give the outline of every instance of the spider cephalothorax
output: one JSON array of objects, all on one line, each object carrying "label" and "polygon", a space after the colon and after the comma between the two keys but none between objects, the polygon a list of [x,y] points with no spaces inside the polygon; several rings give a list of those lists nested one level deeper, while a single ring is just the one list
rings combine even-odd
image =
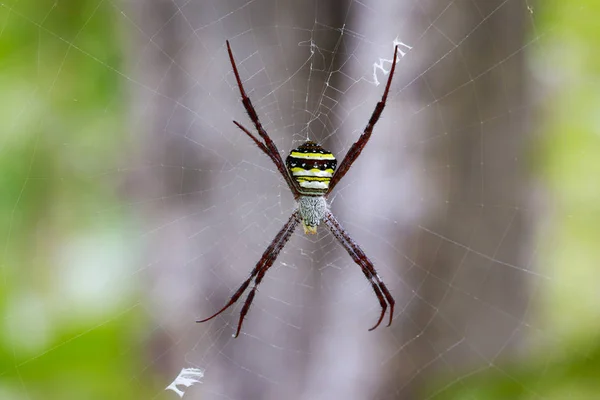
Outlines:
[{"label": "spider cephalothorax", "polygon": [[290,152],[285,164],[276,146],[262,126],[250,99],[245,93],[230,46],[227,40],[227,50],[244,106],[262,141],[238,122],[234,122],[273,162],[281,174],[298,203],[298,207],[265,251],[250,275],[235,292],[225,306],[213,315],[197,322],[204,322],[212,319],[234,304],[254,279],[254,283],[242,308],[236,332],[233,337],[239,336],[243,321],[252,303],[258,286],[299,223],[302,222],[305,233],[315,234],[318,224],[324,222],[332,234],[346,250],[355,263],[359,265],[364,275],[371,285],[381,306],[381,312],[378,320],[371,330],[379,326],[389,305],[390,311],[388,326],[392,323],[395,301],[375,270],[373,264],[362,250],[352,239],[329,210],[326,199],[329,194],[346,173],[365,147],[385,106],[396,64],[398,46],[395,47],[394,57],[382,99],[378,102],[362,135],[350,148],[338,168],[336,159],[331,153],[312,141],[308,141]]}]

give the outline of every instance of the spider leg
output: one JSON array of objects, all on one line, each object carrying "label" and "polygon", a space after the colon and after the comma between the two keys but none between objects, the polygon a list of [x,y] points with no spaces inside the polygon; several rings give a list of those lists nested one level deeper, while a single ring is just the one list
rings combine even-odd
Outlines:
[{"label": "spider leg", "polygon": [[268,269],[272,266],[280,250],[282,249],[289,238],[293,230],[292,230],[287,237],[284,237],[281,247],[273,253],[269,259],[258,273],[255,280],[254,285],[247,297],[240,313],[240,317],[236,331],[233,337],[238,337],[245,317],[250,308],[252,303],[258,286],[261,282]]},{"label": "spider leg", "polygon": [[[252,139],[255,144],[271,159],[285,179],[295,198],[299,197],[299,192],[298,192],[294,182],[287,171],[285,167],[282,163],[281,158],[276,157],[264,144],[246,128],[238,122],[234,120],[234,124],[248,136]],[[276,154],[279,155],[279,153]]]},{"label": "spider leg", "polygon": [[229,57],[237,83],[242,99],[242,103],[249,117],[255,126],[258,132],[260,137],[264,140],[264,144],[260,145],[258,139],[239,123],[235,121],[233,122],[252,139],[259,147],[264,152],[269,156],[285,179],[296,200],[300,194],[293,181],[286,170],[284,162],[275,144],[262,126],[257,113],[250,99],[246,94],[233,55],[228,39],[226,43]]},{"label": "spider leg", "polygon": [[382,321],[385,315],[387,308],[387,304],[381,290],[378,285],[374,280],[371,271],[366,267],[362,261],[356,254],[353,250],[349,250],[349,245],[345,239],[341,236],[340,236],[338,231],[331,230],[332,232],[345,249],[346,248],[353,259],[360,267],[367,280],[371,283],[373,289],[379,301],[381,309],[380,315],[375,325],[368,330],[371,331],[378,327]]},{"label": "spider leg", "polygon": [[379,318],[377,322],[369,331],[373,330],[379,326],[387,309],[386,300],[390,307],[390,314],[387,326],[390,326],[393,320],[395,301],[391,294],[377,273],[373,264],[363,251],[341,226],[331,212],[327,212],[324,221],[334,236],[346,250],[354,261],[360,266],[367,280],[369,280],[378,299],[382,310]]},{"label": "spider leg", "polygon": [[300,222],[299,213],[296,209],[290,218],[279,232],[265,251],[248,278],[242,284],[236,291],[224,307],[210,317],[195,322],[200,323],[205,322],[214,318],[226,310],[238,300],[254,278],[257,277],[254,286],[248,296],[241,311],[238,326],[235,337],[238,336],[244,318],[252,302],[256,288],[262,279],[267,269],[273,265],[278,255],[289,239],[294,230]]},{"label": "spider leg", "polygon": [[335,172],[329,184],[329,187],[326,196],[330,193],[337,184],[344,176],[358,157],[370,138],[375,125],[378,121],[384,109],[394,73],[396,65],[398,49],[397,44],[394,51],[393,62],[382,98],[377,104],[362,135],[359,138],[350,148]]}]

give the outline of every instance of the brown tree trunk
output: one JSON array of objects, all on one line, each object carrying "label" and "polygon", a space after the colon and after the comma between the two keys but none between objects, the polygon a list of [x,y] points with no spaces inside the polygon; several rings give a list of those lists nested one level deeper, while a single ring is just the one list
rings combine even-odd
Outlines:
[{"label": "brown tree trunk", "polygon": [[530,207],[531,180],[527,173],[525,153],[529,131],[530,108],[527,93],[524,50],[529,13],[524,2],[479,1],[455,3],[449,10],[444,4],[431,3],[431,8],[422,8],[420,32],[430,32],[421,43],[422,70],[414,79],[421,91],[417,95],[420,100],[413,117],[417,121],[426,121],[423,132],[412,132],[409,147],[423,145],[423,167],[419,175],[426,183],[419,202],[425,212],[408,229],[410,235],[405,245],[406,255],[398,260],[407,271],[403,278],[410,283],[410,299],[401,330],[404,342],[387,369],[388,383],[381,393],[384,398],[417,398],[422,385],[428,386],[430,378],[440,372],[449,378],[465,376],[516,356],[527,328],[527,312],[531,294],[530,285],[537,277],[531,266],[533,256],[531,247],[533,214]]}]

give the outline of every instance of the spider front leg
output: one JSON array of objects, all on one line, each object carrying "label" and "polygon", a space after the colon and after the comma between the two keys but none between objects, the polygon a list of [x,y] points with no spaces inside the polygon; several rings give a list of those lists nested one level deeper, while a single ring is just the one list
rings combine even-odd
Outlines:
[{"label": "spider front leg", "polygon": [[238,336],[242,326],[245,317],[253,301],[257,287],[262,280],[266,272],[274,263],[277,257],[287,242],[300,221],[299,213],[297,209],[279,232],[265,251],[248,278],[236,291],[227,304],[221,309],[210,317],[195,322],[199,323],[206,322],[216,317],[227,309],[237,301],[248,287],[252,280],[256,277],[254,285],[247,297],[241,311],[237,328],[234,337]]},{"label": "spider front leg", "polygon": [[381,308],[381,313],[377,322],[369,331],[373,330],[379,326],[384,316],[387,309],[387,304],[390,304],[390,314],[387,326],[391,325],[393,318],[395,301],[388,289],[379,276],[375,269],[373,264],[362,250],[341,226],[331,212],[327,212],[324,221],[334,236],[347,251],[356,264],[360,266],[365,276],[370,283],[379,301]]},{"label": "spider front leg", "polygon": [[378,121],[385,107],[396,65],[398,49],[396,44],[394,52],[393,62],[382,98],[380,102],[378,102],[363,133],[359,138],[359,140],[352,145],[333,176],[329,184],[329,187],[326,196],[330,193],[337,184],[346,174],[354,162],[359,156],[363,149],[366,145],[370,138],[375,125]]}]

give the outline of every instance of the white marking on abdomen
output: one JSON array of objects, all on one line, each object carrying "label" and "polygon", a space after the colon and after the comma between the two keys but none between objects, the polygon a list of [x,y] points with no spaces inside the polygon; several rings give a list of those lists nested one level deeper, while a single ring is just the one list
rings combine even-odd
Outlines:
[{"label": "white marking on abdomen", "polygon": [[327,189],[329,186],[329,182],[311,181],[302,181],[304,182],[299,182],[299,185],[304,188],[317,189]]},{"label": "white marking on abdomen", "polygon": [[315,177],[332,177],[332,173],[327,171],[323,171],[319,170],[320,171],[314,171],[304,170],[302,171],[297,171],[292,173],[293,176],[297,176],[302,177],[300,176]]}]

